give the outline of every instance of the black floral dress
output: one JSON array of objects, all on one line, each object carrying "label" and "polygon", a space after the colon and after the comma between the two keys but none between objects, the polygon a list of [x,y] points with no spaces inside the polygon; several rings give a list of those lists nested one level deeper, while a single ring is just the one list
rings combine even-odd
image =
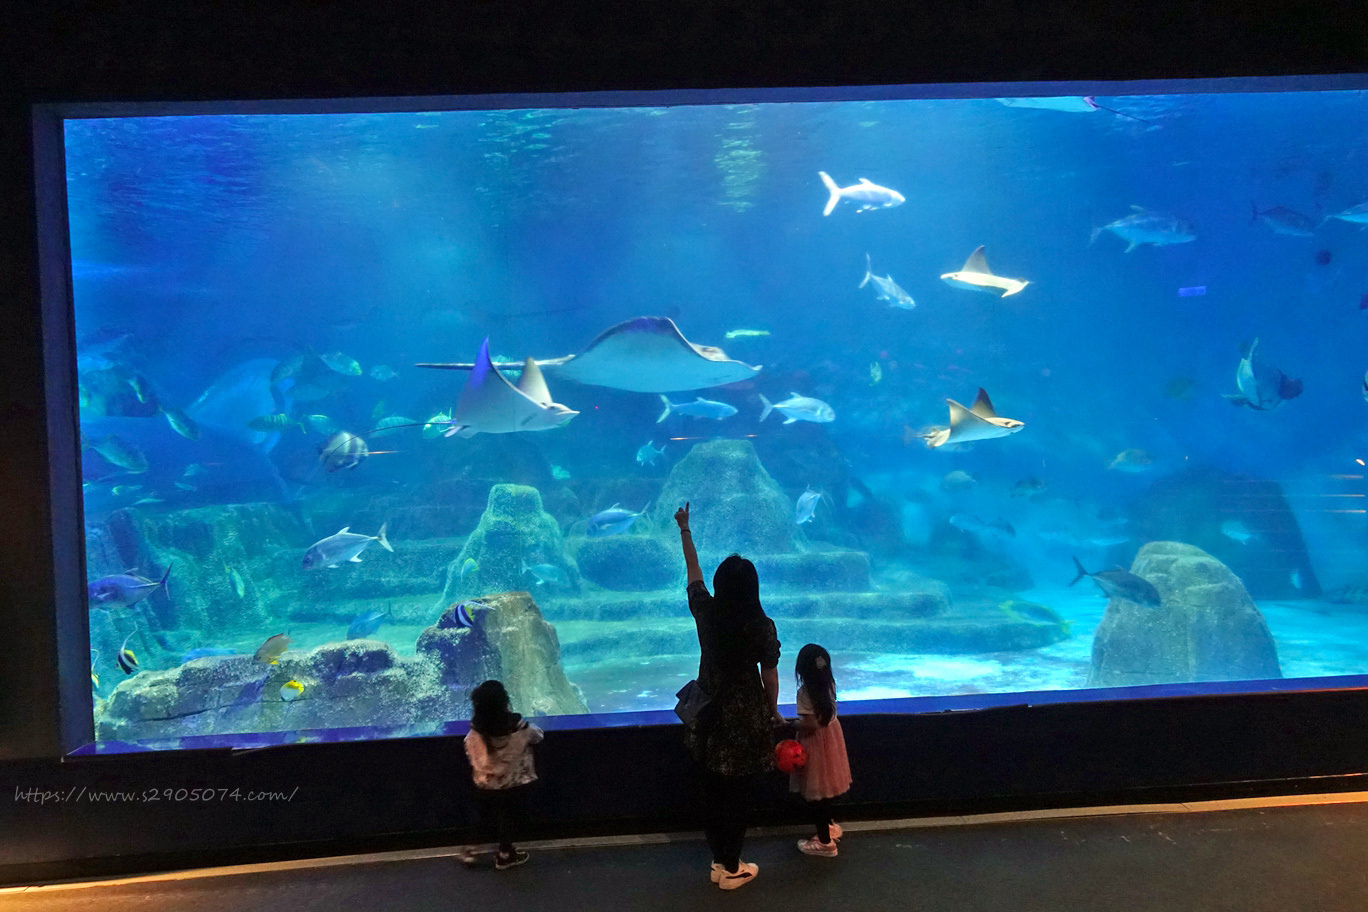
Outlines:
[{"label": "black floral dress", "polygon": [[701,653],[697,682],[710,697],[710,703],[694,726],[686,729],[686,743],[696,760],[714,773],[726,776],[748,776],[774,769],[774,735],[771,710],[757,666],[767,669],[776,668],[780,655],[780,645],[773,620],[763,615],[746,626],[742,634],[744,640],[733,653],[737,658],[725,665],[720,661],[715,632],[717,628],[714,599],[702,581],[694,581],[687,588],[690,610],[696,622]]}]

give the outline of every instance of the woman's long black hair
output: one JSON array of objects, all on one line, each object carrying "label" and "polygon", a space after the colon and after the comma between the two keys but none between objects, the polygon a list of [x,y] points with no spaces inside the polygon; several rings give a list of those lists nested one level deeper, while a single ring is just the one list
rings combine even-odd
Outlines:
[{"label": "woman's long black hair", "polygon": [[804,687],[817,712],[818,720],[822,726],[828,726],[835,714],[835,686],[830,657],[826,649],[817,644],[809,643],[802,647],[795,662],[795,677],[800,685]]},{"label": "woman's long black hair", "polygon": [[765,618],[759,595],[758,573],[753,563],[737,554],[732,554],[722,561],[715,572],[713,580],[713,597],[718,609],[714,639],[719,660],[726,665],[751,663],[756,661],[746,654],[751,645],[750,638],[746,634],[749,626]]},{"label": "woman's long black hair", "polygon": [[521,716],[511,711],[511,700],[502,683],[496,680],[486,680],[471,691],[470,698],[473,710],[471,728],[484,738],[487,745],[490,738],[510,735],[521,723]]}]

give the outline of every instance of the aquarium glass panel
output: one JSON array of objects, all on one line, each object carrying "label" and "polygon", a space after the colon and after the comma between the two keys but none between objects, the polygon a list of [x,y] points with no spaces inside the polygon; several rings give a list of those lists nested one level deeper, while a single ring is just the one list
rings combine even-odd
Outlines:
[{"label": "aquarium glass panel", "polygon": [[843,712],[1161,693],[1286,688],[1368,673],[1368,403],[1367,99],[1357,90],[1205,91],[1159,84],[1144,92],[1104,94],[891,91],[636,97],[640,105],[554,97],[509,106],[436,100],[376,111],[72,115],[64,123],[95,725],[98,740],[158,746],[443,731],[469,717],[469,689],[489,677],[505,681],[517,711],[572,726],[665,719],[700,662],[675,514],[687,502],[705,579],[733,551],[755,562],[763,607],[778,628],[782,703],[795,700],[794,656],[808,642],[829,650]]}]

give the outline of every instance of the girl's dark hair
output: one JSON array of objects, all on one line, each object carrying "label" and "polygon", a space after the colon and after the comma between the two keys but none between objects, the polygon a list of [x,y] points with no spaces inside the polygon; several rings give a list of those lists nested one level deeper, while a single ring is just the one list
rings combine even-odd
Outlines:
[{"label": "girl's dark hair", "polygon": [[487,742],[489,738],[509,735],[518,728],[521,722],[521,716],[511,711],[511,700],[502,683],[496,680],[486,680],[473,689],[470,695],[473,712],[471,722],[471,728],[482,736]]},{"label": "girl's dark hair", "polygon": [[818,720],[822,726],[828,726],[835,714],[835,685],[829,653],[818,644],[809,643],[802,647],[795,662],[795,677],[800,685],[804,687],[817,712]]},{"label": "girl's dark hair", "polygon": [[758,573],[753,563],[734,552],[720,563],[713,577],[714,603],[718,609],[713,639],[720,663],[724,665],[752,664],[759,659],[750,657],[755,637],[751,635],[751,626],[763,621],[765,616],[759,595]]}]

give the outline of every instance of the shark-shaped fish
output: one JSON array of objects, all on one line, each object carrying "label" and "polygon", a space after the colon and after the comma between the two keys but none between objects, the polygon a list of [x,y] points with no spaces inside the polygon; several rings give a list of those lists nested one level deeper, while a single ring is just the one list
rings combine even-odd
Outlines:
[{"label": "shark-shaped fish", "polygon": [[[694,344],[687,340],[673,321],[665,317],[636,317],[611,327],[603,332],[578,354],[531,362],[553,380],[567,379],[585,384],[646,393],[664,393],[699,390],[750,379],[762,368],[730,359],[721,348]],[[477,365],[470,363],[421,363],[418,367],[453,370],[471,370]],[[493,366],[498,370],[516,370],[524,365],[501,363]]]},{"label": "shark-shaped fish", "polygon": [[887,302],[890,307],[910,310],[916,307],[914,299],[892,279],[891,274],[882,278],[872,273],[872,265],[870,257],[866,252],[867,270],[858,287],[862,288],[871,281],[877,290],[876,298]]},{"label": "shark-shaped fish", "polygon": [[1003,297],[1019,293],[1030,283],[1026,280],[1001,277],[993,274],[986,261],[985,246],[980,246],[971,253],[961,270],[944,274],[940,278],[952,286],[970,290],[987,292]]},{"label": "shark-shaped fish", "polygon": [[946,399],[949,409],[949,427],[933,429],[923,435],[929,448],[936,448],[948,444],[956,444],[1009,436],[1024,428],[1024,423],[1018,420],[998,417],[985,390],[980,388],[973,406],[969,409],[952,399]]},{"label": "shark-shaped fish", "polygon": [[542,373],[533,359],[527,358],[517,386],[510,383],[491,362],[486,338],[481,345],[472,371],[460,395],[450,432],[468,438],[477,433],[509,433],[546,430],[562,426],[579,413],[563,405],[553,402]]},{"label": "shark-shaped fish", "polygon": [[1221,394],[1235,406],[1247,406],[1255,410],[1270,410],[1277,407],[1282,401],[1299,397],[1303,391],[1303,382],[1299,379],[1288,378],[1280,369],[1268,365],[1256,356],[1257,338],[1242,352],[1242,358],[1237,368],[1236,379],[1239,394]]}]

